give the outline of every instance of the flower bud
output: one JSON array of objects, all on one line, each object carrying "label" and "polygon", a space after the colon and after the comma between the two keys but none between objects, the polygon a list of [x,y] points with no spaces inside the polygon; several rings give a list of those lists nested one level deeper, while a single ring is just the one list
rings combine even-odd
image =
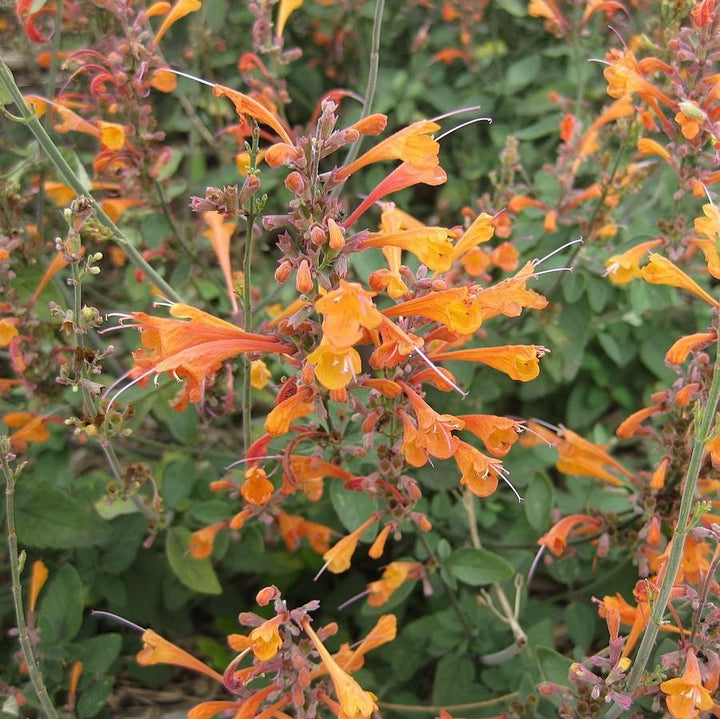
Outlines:
[{"label": "flower bud", "polygon": [[376,135],[382,132],[385,128],[387,124],[387,116],[379,113],[375,113],[363,118],[352,125],[351,128],[355,129],[360,135]]},{"label": "flower bud", "polygon": [[325,233],[320,226],[314,224],[310,231],[310,239],[313,244],[318,246],[322,246],[326,242],[327,238]]},{"label": "flower bud", "polygon": [[288,280],[292,271],[292,266],[290,262],[286,260],[280,263],[274,274],[275,279],[278,283],[283,284]]},{"label": "flower bud", "polygon": [[341,251],[345,244],[345,239],[342,231],[334,219],[330,218],[327,220],[329,235],[329,244],[330,248],[336,251]]},{"label": "flower bud", "polygon": [[298,194],[304,191],[305,187],[305,181],[302,175],[296,171],[292,171],[285,179],[284,183],[287,189],[291,192]]},{"label": "flower bud", "polygon": [[309,264],[307,260],[303,258],[297,271],[296,280],[296,288],[299,293],[306,294],[312,291],[314,284]]}]

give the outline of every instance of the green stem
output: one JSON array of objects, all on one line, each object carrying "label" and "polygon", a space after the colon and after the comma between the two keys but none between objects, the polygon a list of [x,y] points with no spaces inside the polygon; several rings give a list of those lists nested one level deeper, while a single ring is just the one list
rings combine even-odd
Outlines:
[{"label": "green stem", "polygon": [[[626,692],[631,692],[637,687],[648,663],[665,613],[681,562],[686,538],[690,528],[690,519],[694,502],[697,483],[707,443],[720,399],[720,334],[716,346],[716,357],[713,369],[713,375],[705,407],[698,412],[699,416],[692,442],[692,451],[686,478],[682,492],[680,507],[669,557],[665,566],[665,571],[651,615],[626,684]],[[623,710],[615,703],[606,714],[606,719],[615,719]]]},{"label": "green stem", "polygon": [[48,719],[58,719],[58,714],[50,698],[42,676],[41,671],[34,654],[25,619],[22,595],[22,587],[20,577],[20,563],[14,513],[14,490],[18,473],[11,468],[7,459],[7,451],[9,443],[7,438],[0,439],[2,458],[2,469],[6,484],[6,512],[12,591],[13,599],[18,631],[18,638],[25,661],[30,679],[42,707]]},{"label": "green stem", "polygon": [[84,186],[78,176],[67,162],[36,116],[28,107],[15,81],[13,74],[5,63],[0,59],[0,85],[6,90],[21,113],[23,119],[67,185],[71,187],[77,194],[88,197],[93,204],[95,212],[100,222],[112,232],[114,241],[119,245],[130,261],[146,275],[148,279],[163,291],[168,299],[182,303],[182,299],[173,289],[142,256],[140,252],[108,216]]},{"label": "green stem", "polygon": [[[373,27],[367,84],[360,119],[367,117],[371,111],[377,84],[379,65],[379,52],[384,6],[384,0],[376,0],[373,22]],[[362,135],[356,142],[352,144],[342,165],[348,165],[357,157],[362,143]],[[341,193],[344,182],[332,189],[331,196],[336,197]]]}]

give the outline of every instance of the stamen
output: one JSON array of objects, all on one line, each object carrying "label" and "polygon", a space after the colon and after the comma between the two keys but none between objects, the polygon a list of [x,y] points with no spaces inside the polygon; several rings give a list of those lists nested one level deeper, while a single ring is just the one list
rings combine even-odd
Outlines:
[{"label": "stamen", "polygon": [[91,615],[95,616],[99,616],[106,617],[125,625],[142,633],[143,633],[147,630],[135,623],[120,616],[106,611],[98,610],[91,610]]},{"label": "stamen", "polygon": [[534,273],[530,275],[524,276],[523,279],[526,277],[529,278],[536,278],[541,276],[558,272],[573,272],[573,268],[569,267],[563,267],[557,268],[549,269]]},{"label": "stamen", "polygon": [[444,382],[450,384],[464,399],[469,393],[462,390],[462,389],[444,375],[434,363],[416,346],[414,350],[432,370],[442,378]]},{"label": "stamen", "polygon": [[465,127],[479,122],[487,121],[488,124],[492,124],[492,119],[488,117],[478,117],[460,124],[444,132],[436,138],[435,138],[438,142],[452,133]]},{"label": "stamen", "polygon": [[253,457],[240,459],[228,465],[224,468],[226,472],[238,465],[249,461],[274,460],[278,460],[283,459],[283,455],[267,455],[265,456]]},{"label": "stamen", "polygon": [[[113,396],[111,400],[109,401],[105,411],[107,412],[115,401],[120,395],[131,387],[144,379],[150,375],[155,371],[154,368],[144,373],[127,385]],[[106,391],[103,396],[104,399],[107,395],[108,391]]]},{"label": "stamen", "polygon": [[606,270],[604,271],[602,276],[605,277],[617,271],[617,270],[620,266],[620,262],[615,262],[606,268]]},{"label": "stamen", "polygon": [[481,105],[474,105],[470,106],[449,111],[449,112],[430,118],[430,122],[438,122],[444,119],[468,112],[479,110],[481,107]]},{"label": "stamen", "polygon": [[578,243],[583,244],[583,237],[578,238],[568,242],[557,248],[542,258],[532,260],[532,263],[535,267],[546,261],[548,259],[561,252],[568,247]]},{"label": "stamen", "polygon": [[529,587],[531,583],[540,560],[542,557],[546,549],[546,545],[541,545],[532,563],[527,576],[526,582],[526,586]]},{"label": "stamen", "polygon": [[216,84],[190,74],[171,68],[165,68],[170,72],[177,75],[197,82],[206,85],[210,87],[215,87]]},{"label": "stamen", "polygon": [[97,330],[96,329],[96,333],[101,335],[113,331],[130,328],[141,328],[140,324],[125,325],[121,323],[121,324],[116,325]]},{"label": "stamen", "polygon": [[332,560],[327,560],[325,563],[318,572],[313,579],[314,582],[318,580],[321,575],[322,575],[329,565],[331,561]]},{"label": "stamen", "polygon": [[541,419],[537,418],[532,418],[531,422],[532,421],[536,422],[541,425],[555,432],[560,436],[562,435],[562,430],[560,427]]},{"label": "stamen", "polygon": [[502,479],[510,488],[518,499],[518,502],[523,502],[524,500],[522,496],[521,496],[505,474],[499,473]]},{"label": "stamen", "polygon": [[337,607],[338,610],[341,611],[352,604],[370,594],[370,590],[365,590],[355,595],[347,600]]},{"label": "stamen", "polygon": [[525,426],[523,429],[529,433],[530,433],[542,440],[546,445],[550,447],[555,446],[548,440],[540,434],[528,426]]}]

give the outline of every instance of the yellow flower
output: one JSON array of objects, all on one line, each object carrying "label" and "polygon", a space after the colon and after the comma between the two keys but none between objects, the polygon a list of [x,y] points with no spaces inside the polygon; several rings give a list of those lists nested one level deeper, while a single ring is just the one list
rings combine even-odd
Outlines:
[{"label": "yellow flower", "polygon": [[0,320],[0,347],[7,347],[11,342],[19,333],[15,325],[20,321],[14,318],[4,318]]},{"label": "yellow flower", "polygon": [[606,270],[605,274],[614,284],[618,285],[627,284],[635,277],[640,277],[640,271],[639,264],[649,250],[662,244],[663,240],[657,239],[643,243],[631,248],[624,253],[610,257],[605,263]]},{"label": "yellow flower", "polygon": [[255,505],[265,505],[270,499],[274,490],[274,485],[266,477],[266,473],[262,468],[256,467],[251,467],[245,474],[246,479],[241,488],[241,493],[244,499],[249,503]]},{"label": "yellow flower", "polygon": [[703,687],[697,658],[692,649],[688,647],[685,670],[681,677],[668,680],[660,684],[661,691],[667,695],[666,702],[668,710],[674,719],[694,719],[699,716],[699,711],[706,711],[714,705],[710,692]]},{"label": "yellow flower", "polygon": [[249,637],[255,657],[262,661],[267,661],[276,655],[282,643],[278,628],[280,621],[280,617],[275,617],[265,622],[250,632]]},{"label": "yellow flower", "polygon": [[345,388],[361,372],[362,366],[361,358],[358,352],[352,347],[338,347],[324,342],[307,357],[308,362],[315,367],[315,376],[322,385],[328,389],[335,390]]},{"label": "yellow flower", "polygon": [[352,532],[339,540],[336,544],[325,553],[323,557],[330,572],[335,573],[341,573],[346,571],[350,566],[351,560],[356,548],[361,535],[374,523],[378,520],[378,516],[372,515]]},{"label": "yellow flower", "polygon": [[718,307],[720,303],[715,299],[679,268],[666,258],[656,253],[651,253],[649,263],[641,269],[641,277],[651,284],[658,284],[674,286],[690,291],[713,306]]},{"label": "yellow flower", "polygon": [[254,360],[251,364],[251,379],[250,383],[253,388],[261,390],[267,385],[272,376],[265,363],[263,360]]}]

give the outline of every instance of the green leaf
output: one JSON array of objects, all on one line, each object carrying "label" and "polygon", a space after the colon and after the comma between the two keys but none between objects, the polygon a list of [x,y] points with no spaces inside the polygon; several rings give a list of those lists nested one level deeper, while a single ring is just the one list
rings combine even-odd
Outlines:
[{"label": "green leaf", "polygon": [[114,677],[106,677],[101,680],[80,694],[77,709],[79,719],[89,719],[99,713],[105,706],[114,684]]},{"label": "green leaf", "polygon": [[103,545],[109,540],[111,532],[106,523],[97,516],[89,505],[84,505],[53,488],[44,485],[20,482],[16,491],[17,499],[17,532],[20,543],[27,546],[45,548],[63,549]]},{"label": "green leaf", "polygon": [[73,566],[69,564],[63,564],[54,574],[51,578],[47,588],[43,591],[38,615],[38,626],[41,631],[43,642],[50,645],[60,642],[70,642],[78,632],[82,624],[84,601],[83,585],[79,575]]},{"label": "green leaf", "polygon": [[166,466],[162,475],[161,491],[164,502],[170,508],[176,508],[184,500],[190,496],[195,480],[195,464],[189,457],[171,462]]},{"label": "green leaf", "polygon": [[554,503],[554,489],[549,479],[543,475],[536,474],[525,493],[523,507],[528,522],[532,528],[538,531],[543,531],[548,527],[550,520],[550,512]]},{"label": "green leaf", "polygon": [[83,663],[83,675],[88,676],[99,676],[107,673],[119,655],[122,647],[122,635],[117,633],[110,633],[89,638],[80,642],[81,652],[81,659]]},{"label": "green leaf", "polygon": [[461,696],[461,700],[467,698],[462,695],[463,689],[467,688],[473,681],[475,677],[475,669],[470,659],[452,654],[445,656],[438,662],[434,678],[432,698],[434,704],[443,705],[458,703],[458,696]]},{"label": "green leaf", "polygon": [[586,602],[573,602],[565,608],[564,616],[569,635],[577,646],[584,649],[588,647],[592,641],[595,633],[597,621],[596,614]]},{"label": "green leaf", "polygon": [[540,669],[546,681],[550,681],[559,684],[567,686],[569,685],[568,675],[572,660],[562,655],[550,648],[539,646],[536,649],[536,654]]},{"label": "green leaf", "polygon": [[[332,505],[340,520],[348,531],[354,531],[377,509],[377,505],[363,493],[345,489],[340,481],[334,480],[330,487],[330,497]],[[363,533],[361,541],[369,542],[375,538],[378,530],[377,523]]]},{"label": "green leaf", "polygon": [[530,55],[512,64],[508,69],[505,79],[505,94],[512,94],[524,88],[531,83],[537,76],[541,68],[541,63],[535,55]]},{"label": "green leaf", "polygon": [[191,533],[188,529],[181,527],[173,527],[168,532],[166,544],[166,553],[171,568],[180,581],[189,588],[201,593],[210,594],[220,594],[222,589],[216,574],[209,559],[195,559],[188,554],[188,547]]},{"label": "green leaf", "polygon": [[500,556],[487,550],[466,547],[458,549],[452,553],[445,566],[451,574],[461,581],[472,586],[480,586],[509,579],[515,573],[512,565]]}]

